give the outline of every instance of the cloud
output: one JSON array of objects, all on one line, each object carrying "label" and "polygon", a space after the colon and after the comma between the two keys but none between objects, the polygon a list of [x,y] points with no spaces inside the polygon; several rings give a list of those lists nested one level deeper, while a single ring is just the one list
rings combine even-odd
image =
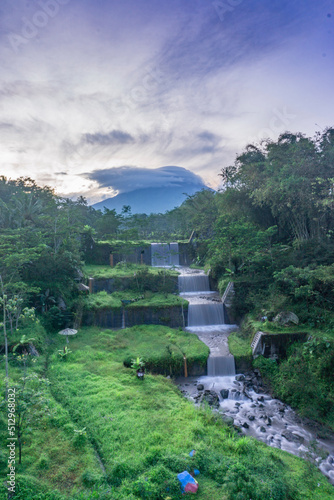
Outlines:
[{"label": "cloud", "polygon": [[167,166],[155,169],[151,169],[132,166],[123,166],[100,170],[96,170],[90,173],[83,174],[83,176],[98,183],[100,187],[109,188],[120,193],[130,192],[138,189],[160,187],[178,187],[182,186],[186,183],[193,186],[204,187],[204,183],[201,177],[184,168],[175,166]]},{"label": "cloud", "polygon": [[[123,192],[144,183],[167,182],[176,182],[181,173],[156,169],[156,165],[180,165],[204,178],[206,184],[216,188],[219,181],[218,173],[223,166],[231,164],[247,143],[269,129],[274,140],[286,129],[313,135],[317,122],[323,127],[334,124],[331,109],[333,70],[332,18],[326,15],[332,11],[331,0],[274,0],[267,2],[260,0],[173,0],[169,2],[128,0],[72,0],[59,2],[58,15],[50,16],[45,27],[38,27],[39,13],[48,0],[1,0],[0,54],[2,77],[0,86],[1,174],[14,177],[28,174],[41,183],[47,182],[63,195],[82,194],[95,201],[111,194],[110,185]],[[17,51],[13,50],[9,38],[12,33],[27,37]],[[36,35],[29,37],[24,19],[37,25]],[[222,17],[215,8],[214,4],[231,6]],[[282,115],[294,116],[294,120],[277,120],[277,111]]]},{"label": "cloud", "polygon": [[128,144],[134,142],[134,138],[128,133],[124,132],[120,130],[114,130],[105,134],[101,132],[92,134],[88,133],[83,135],[83,140],[89,144],[105,146],[119,144]]}]

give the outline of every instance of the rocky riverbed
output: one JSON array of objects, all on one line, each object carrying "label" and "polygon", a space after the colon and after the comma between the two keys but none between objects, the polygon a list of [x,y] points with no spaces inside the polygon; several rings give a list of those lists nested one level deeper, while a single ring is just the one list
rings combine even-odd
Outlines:
[{"label": "rocky riverbed", "polygon": [[225,422],[235,426],[243,434],[251,436],[272,446],[309,460],[315,463],[332,484],[334,484],[334,435],[315,422],[298,416],[289,406],[278,400],[271,397],[265,390],[259,372],[255,371],[233,376],[219,377],[206,377],[182,379],[177,379],[176,382],[184,396],[191,400],[197,405],[207,402],[215,412],[219,412]]}]

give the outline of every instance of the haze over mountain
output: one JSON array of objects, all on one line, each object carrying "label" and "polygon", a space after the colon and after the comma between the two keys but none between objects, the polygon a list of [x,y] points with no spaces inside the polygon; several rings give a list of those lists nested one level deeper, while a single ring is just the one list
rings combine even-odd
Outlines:
[{"label": "haze over mountain", "polygon": [[155,169],[151,169],[134,167],[121,167],[94,171],[90,176],[91,179],[98,182],[101,187],[108,187],[119,194],[94,204],[93,208],[98,209],[103,211],[104,207],[121,212],[123,205],[131,205],[132,213],[162,213],[175,207],[180,205],[186,199],[187,195],[191,195],[207,187],[199,176],[182,167],[170,166]]}]

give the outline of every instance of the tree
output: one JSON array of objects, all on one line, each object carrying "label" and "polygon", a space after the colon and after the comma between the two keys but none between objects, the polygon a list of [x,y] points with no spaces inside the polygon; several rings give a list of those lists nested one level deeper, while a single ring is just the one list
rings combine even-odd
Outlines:
[{"label": "tree", "polygon": [[238,156],[234,165],[223,170],[221,175],[225,183],[227,191],[237,191],[250,201],[253,206],[270,211],[275,220],[281,234],[285,232],[291,240],[301,242],[311,239],[324,239],[330,228],[328,214],[333,206],[333,189],[334,165],[332,160],[334,155],[334,129],[328,129],[323,135],[314,139],[307,138],[302,134],[285,133],[280,136],[277,142],[265,141],[259,146],[249,145],[243,153]]}]

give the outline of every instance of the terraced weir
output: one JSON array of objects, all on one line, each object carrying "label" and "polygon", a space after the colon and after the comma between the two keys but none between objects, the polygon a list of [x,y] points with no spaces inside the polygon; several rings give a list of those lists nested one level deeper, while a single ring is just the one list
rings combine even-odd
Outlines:
[{"label": "terraced weir", "polygon": [[210,290],[209,278],[203,271],[186,268],[180,268],[180,274],[178,279],[179,293],[189,301],[188,314],[187,330],[197,335],[210,349],[210,354],[207,367],[208,374],[213,376],[220,375],[235,375],[235,370],[234,357],[230,354],[227,343],[229,333],[235,329],[235,325],[230,325],[226,324],[225,317],[224,306],[218,293]]}]

